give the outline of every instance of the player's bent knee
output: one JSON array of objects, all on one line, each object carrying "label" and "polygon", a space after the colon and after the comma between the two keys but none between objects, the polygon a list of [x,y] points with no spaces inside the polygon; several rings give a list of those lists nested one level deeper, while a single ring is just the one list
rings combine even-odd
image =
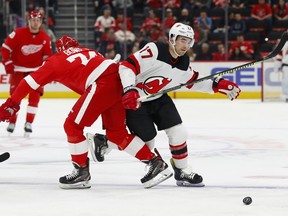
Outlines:
[{"label": "player's bent knee", "polygon": [[84,128],[75,123],[73,120],[68,117],[67,117],[63,126],[66,134],[67,136],[68,142],[72,143],[76,143],[81,142],[87,139],[85,137],[83,134],[83,130]]},{"label": "player's bent knee", "polygon": [[165,130],[166,133],[168,137],[169,141],[169,142],[172,146],[173,144],[178,145],[180,143],[184,143],[187,139],[187,132],[185,128],[182,124],[179,124],[177,125]]},{"label": "player's bent knee", "polygon": [[128,134],[128,133],[125,128],[125,130],[115,131],[106,131],[106,134],[108,138],[108,140],[116,144],[120,150],[124,150],[129,144],[133,139],[136,136],[132,135]]}]

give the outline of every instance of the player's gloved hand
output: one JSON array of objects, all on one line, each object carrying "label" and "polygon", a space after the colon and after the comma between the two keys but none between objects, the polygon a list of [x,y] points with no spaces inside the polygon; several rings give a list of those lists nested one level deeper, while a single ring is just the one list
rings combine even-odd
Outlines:
[{"label": "player's gloved hand", "polygon": [[14,72],[14,66],[12,61],[6,61],[8,62],[3,62],[5,68],[6,74],[13,74]]},{"label": "player's gloved hand", "polygon": [[215,93],[218,92],[227,95],[230,100],[236,99],[241,91],[241,90],[238,86],[238,85],[228,80],[226,80],[222,78],[218,77],[219,78],[214,79],[213,84],[213,89]]},{"label": "player's gloved hand", "polygon": [[[192,82],[198,78],[199,74],[198,72],[194,71],[194,73],[192,77],[188,82],[187,80],[187,83],[191,83]],[[193,86],[193,84],[189,85],[187,85],[186,88],[191,89]]]},{"label": "player's gloved hand", "polygon": [[141,101],[138,101],[138,100],[140,97],[138,90],[133,86],[129,86],[125,88],[124,88],[122,96],[122,103],[125,109],[129,109],[136,110],[141,106]]},{"label": "player's gloved hand", "polygon": [[20,108],[19,104],[16,103],[11,100],[11,98],[8,98],[5,103],[3,103],[0,107],[0,121],[9,121],[10,118],[15,116],[17,112],[18,112]]}]

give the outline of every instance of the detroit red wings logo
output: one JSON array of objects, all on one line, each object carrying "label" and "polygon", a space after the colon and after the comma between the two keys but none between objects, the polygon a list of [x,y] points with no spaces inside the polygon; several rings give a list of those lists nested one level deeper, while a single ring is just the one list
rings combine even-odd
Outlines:
[{"label": "detroit red wings logo", "polygon": [[157,76],[153,77],[149,77],[148,79],[141,83],[139,83],[135,86],[137,87],[145,92],[145,94],[151,94],[159,92],[162,89],[172,81],[173,80],[163,77],[159,76],[155,77]]},{"label": "detroit red wings logo", "polygon": [[37,45],[31,44],[30,45],[26,45],[22,46],[21,50],[24,56],[25,54],[25,56],[36,53],[41,50],[43,46],[41,43],[41,45]]}]

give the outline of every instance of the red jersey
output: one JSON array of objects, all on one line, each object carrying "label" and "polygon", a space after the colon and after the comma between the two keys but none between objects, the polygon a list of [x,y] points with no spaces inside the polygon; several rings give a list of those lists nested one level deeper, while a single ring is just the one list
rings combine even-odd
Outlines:
[{"label": "red jersey", "polygon": [[[124,19],[122,20],[117,18],[116,20],[116,24],[115,31],[122,30],[124,30]],[[131,18],[126,18],[126,23],[127,25],[126,30],[127,30],[131,31],[133,28],[133,27],[132,23]]]},{"label": "red jersey", "polygon": [[214,52],[216,53],[212,53],[212,60],[215,61],[225,61],[226,59],[226,54],[224,53]]},{"label": "red jersey", "polygon": [[162,1],[156,0],[149,0],[148,3],[149,7],[153,9],[158,8],[162,8],[163,4],[162,5]]},{"label": "red jersey", "polygon": [[15,69],[14,70],[18,72],[32,72],[37,70],[43,63],[45,59],[53,54],[51,46],[51,41],[49,36],[45,32],[41,30],[37,33],[31,33],[29,27],[23,27],[15,30],[8,36],[2,46],[2,54],[3,62],[12,61]]},{"label": "red jersey", "polygon": [[159,29],[160,31],[161,22],[159,18],[158,17],[152,18],[147,17],[144,21],[141,27],[141,31],[146,30],[150,31],[152,28],[152,26],[156,25]]},{"label": "red jersey", "polygon": [[262,18],[263,17],[267,16],[269,14],[273,15],[272,14],[272,9],[270,5],[268,4],[261,5],[257,4],[255,4],[252,9],[251,14],[253,14],[257,16]]},{"label": "red jersey", "polygon": [[33,89],[35,90],[41,86],[43,86],[50,82],[55,81],[61,83],[74,91],[79,94],[83,94],[88,87],[98,78],[102,75],[103,76],[119,70],[106,70],[111,64],[115,64],[115,68],[119,66],[112,60],[104,58],[101,54],[94,50],[82,47],[72,47],[68,49],[56,54],[52,56],[46,60],[43,66],[33,73],[26,77],[21,82],[11,98],[14,102],[18,103]]},{"label": "red jersey", "polygon": [[245,41],[241,43],[239,42],[235,42],[231,45],[229,53],[231,53],[229,54],[233,53],[234,49],[237,47],[239,47],[242,52],[246,54],[250,54],[250,55],[254,53],[254,48],[252,44],[249,42]]},{"label": "red jersey", "polygon": [[165,0],[165,8],[180,8],[181,4],[181,1],[179,0]]},{"label": "red jersey", "polygon": [[285,3],[282,7],[278,4],[276,5],[274,5],[273,10],[274,15],[277,15],[282,18],[286,17],[288,14],[288,4]]},{"label": "red jersey", "polygon": [[166,17],[164,20],[164,28],[165,30],[169,29],[176,23],[176,19],[173,17]]}]

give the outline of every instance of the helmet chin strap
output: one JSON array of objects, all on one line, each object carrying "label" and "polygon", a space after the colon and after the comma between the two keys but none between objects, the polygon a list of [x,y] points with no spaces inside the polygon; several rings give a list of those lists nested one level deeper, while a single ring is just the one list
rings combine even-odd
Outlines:
[{"label": "helmet chin strap", "polygon": [[176,51],[174,43],[173,45],[171,41],[169,41],[169,42],[172,47],[174,54],[178,57],[182,56],[180,55],[176,52]]}]

